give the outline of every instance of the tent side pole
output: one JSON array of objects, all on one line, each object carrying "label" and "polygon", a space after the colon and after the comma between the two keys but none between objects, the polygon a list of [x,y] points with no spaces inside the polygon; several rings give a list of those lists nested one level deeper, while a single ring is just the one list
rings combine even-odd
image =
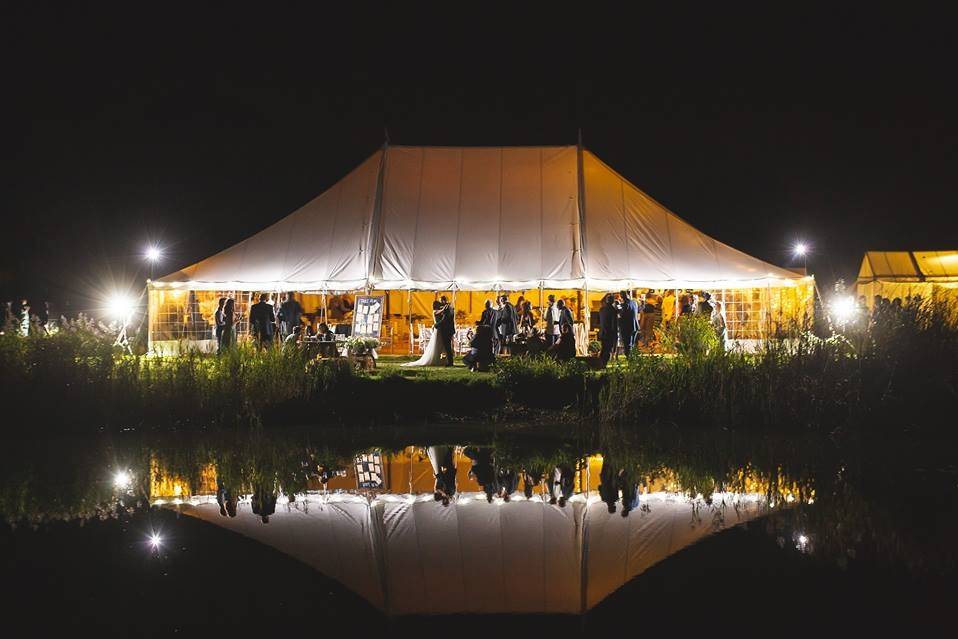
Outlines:
[{"label": "tent side pole", "polygon": [[584,282],[583,322],[585,338],[584,351],[587,356],[589,353],[589,343],[591,324],[591,309],[589,297],[589,290],[588,281],[587,278]]},{"label": "tent side pole", "polygon": [[407,312],[409,328],[409,353],[410,355],[414,353],[414,338],[413,331],[412,308],[412,290],[407,288]]}]

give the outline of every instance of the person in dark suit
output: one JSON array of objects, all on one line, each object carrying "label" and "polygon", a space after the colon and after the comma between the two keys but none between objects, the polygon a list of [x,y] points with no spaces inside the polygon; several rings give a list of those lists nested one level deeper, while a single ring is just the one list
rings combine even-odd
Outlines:
[{"label": "person in dark suit", "polygon": [[566,304],[564,300],[560,299],[555,306],[558,310],[558,322],[560,335],[562,334],[564,326],[567,326],[572,330],[574,326],[574,319],[571,311]]},{"label": "person in dark suit", "polygon": [[440,299],[440,307],[436,313],[436,332],[440,340],[440,344],[446,356],[446,361],[445,366],[454,366],[453,338],[455,333],[455,312],[453,308],[446,297],[442,296]]},{"label": "person in dark suit", "polygon": [[615,351],[618,339],[618,332],[617,313],[614,303],[613,294],[605,294],[599,313],[599,339],[601,343],[600,360],[603,366],[607,365],[613,352]]},{"label": "person in dark suit", "polygon": [[618,317],[618,327],[623,346],[624,354],[628,357],[634,344],[636,334],[638,330],[638,319],[639,311],[636,302],[633,300],[629,291],[620,291],[621,300]]},{"label": "person in dark suit", "polygon": [[500,350],[508,351],[509,347],[518,331],[518,317],[515,308],[509,301],[508,295],[502,295],[500,298],[500,308],[498,313],[497,324],[500,337]]},{"label": "person in dark suit", "polygon": [[265,293],[259,295],[259,301],[250,308],[250,326],[253,334],[259,345],[267,347],[271,345],[275,329],[273,307],[267,301],[269,296]]},{"label": "person in dark suit", "polygon": [[490,330],[493,353],[498,354],[499,350],[497,322],[498,322],[498,311],[495,304],[490,300],[486,300],[480,319],[476,324],[488,326]]},{"label": "person in dark suit", "polygon": [[279,308],[279,318],[281,334],[282,339],[295,332],[296,328],[301,325],[301,319],[304,311],[300,303],[294,298],[292,294],[288,292],[284,294],[284,300]]}]

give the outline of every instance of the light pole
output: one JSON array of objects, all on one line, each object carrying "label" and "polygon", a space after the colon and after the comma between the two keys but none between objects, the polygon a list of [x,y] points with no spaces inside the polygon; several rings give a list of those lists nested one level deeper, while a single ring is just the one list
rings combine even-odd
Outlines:
[{"label": "light pole", "polygon": [[145,259],[149,262],[150,274],[150,280],[152,281],[154,274],[154,269],[155,265],[162,257],[162,252],[160,248],[154,245],[147,248],[145,252]]},{"label": "light pole", "polygon": [[805,242],[799,241],[794,245],[793,250],[794,255],[802,258],[803,262],[803,267],[805,271],[805,275],[807,275],[807,255],[809,251],[809,247]]}]

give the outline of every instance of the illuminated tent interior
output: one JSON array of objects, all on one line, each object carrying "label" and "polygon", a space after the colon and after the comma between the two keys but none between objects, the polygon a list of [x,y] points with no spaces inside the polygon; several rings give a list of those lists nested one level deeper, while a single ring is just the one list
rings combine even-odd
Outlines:
[{"label": "illuminated tent interior", "polygon": [[[421,324],[431,317],[431,302],[442,293],[454,299],[459,325],[472,324],[496,292],[511,292],[513,302],[522,294],[539,310],[550,293],[569,301],[576,319],[586,325],[605,292],[626,289],[671,292],[687,290],[706,290],[725,304],[731,339],[754,339],[769,334],[774,324],[810,313],[813,279],[756,259],[700,232],[630,183],[586,149],[574,146],[540,147],[431,147],[385,146],[312,201],[257,234],[206,259],[149,283],[149,329],[151,350],[171,349],[183,341],[210,348],[216,300],[222,296],[235,297],[240,315],[245,318],[254,292],[296,292],[311,321],[348,322],[351,297],[362,291],[382,291],[387,296],[383,341],[396,352],[409,351]],[[240,336],[249,329],[241,323]]]},{"label": "illuminated tent interior", "polygon": [[362,496],[342,494],[300,496],[294,503],[279,505],[267,525],[251,511],[250,502],[240,502],[236,518],[222,517],[215,502],[186,506],[184,512],[269,545],[334,579],[388,614],[521,613],[583,613],[654,564],[711,534],[767,513],[767,503],[756,495],[715,494],[712,506],[667,493],[654,493],[641,496],[648,510],[635,510],[627,517],[609,513],[599,498],[577,495],[563,508],[537,499],[487,503],[482,493],[470,493],[445,508],[428,496],[381,495],[370,503]]},{"label": "illuminated tent interior", "polygon": [[857,295],[864,296],[867,307],[872,308],[875,295],[890,299],[899,298],[903,301],[910,297],[919,296],[926,300],[944,300],[958,305],[958,250],[947,251],[869,251],[864,254],[857,281]]}]

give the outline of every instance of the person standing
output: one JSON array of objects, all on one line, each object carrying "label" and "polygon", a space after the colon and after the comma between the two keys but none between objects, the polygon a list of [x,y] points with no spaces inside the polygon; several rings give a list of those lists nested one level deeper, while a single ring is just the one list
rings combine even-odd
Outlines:
[{"label": "person standing", "polygon": [[259,297],[259,301],[250,308],[250,326],[252,334],[260,346],[268,348],[271,344],[274,336],[275,318],[273,307],[268,303],[269,295],[263,292]]},{"label": "person standing", "polygon": [[722,350],[725,350],[727,343],[727,324],[724,307],[722,301],[715,301],[711,317],[711,323],[719,340]]},{"label": "person standing", "polygon": [[629,291],[624,290],[620,292],[621,300],[618,321],[618,327],[623,346],[623,350],[626,357],[630,355],[638,328],[638,308]]},{"label": "person standing", "polygon": [[294,332],[296,328],[300,326],[303,313],[303,309],[300,303],[293,297],[292,293],[288,292],[284,294],[284,299],[279,309],[279,314],[281,337],[285,341],[286,337]]},{"label": "person standing", "polygon": [[223,313],[222,340],[222,349],[225,350],[235,345],[235,326],[238,320],[235,313],[235,300],[229,297],[224,304]]},{"label": "person standing", "polygon": [[436,314],[436,334],[440,340],[441,347],[446,356],[446,361],[445,366],[454,366],[454,359],[453,340],[455,333],[455,312],[452,306],[446,297],[442,296],[440,299],[440,308]]},{"label": "person standing", "polygon": [[530,334],[536,322],[532,309],[531,301],[525,301],[519,309],[519,326],[523,333],[527,335]]},{"label": "person standing", "polygon": [[558,318],[557,322],[559,329],[559,334],[563,334],[563,328],[567,326],[570,330],[574,330],[574,319],[571,311],[566,304],[564,300],[560,299],[557,303],[556,306]]},{"label": "person standing", "polygon": [[518,324],[518,319],[516,311],[513,305],[509,302],[508,295],[502,295],[500,298],[501,306],[499,311],[497,320],[501,343],[500,350],[508,352],[510,343],[511,345],[517,332]]},{"label": "person standing", "polygon": [[604,296],[602,305],[599,312],[599,339],[601,344],[600,359],[603,367],[607,365],[617,345],[618,338],[617,313],[614,304],[614,296],[610,293]]},{"label": "person standing", "polygon": [[550,294],[548,297],[548,305],[544,315],[546,326],[545,334],[546,346],[549,347],[554,344],[559,334],[558,321],[558,314],[556,308],[556,301],[555,296]]},{"label": "person standing", "polygon": [[225,318],[225,307],[228,299],[222,296],[218,301],[218,307],[214,315],[215,328],[214,328],[217,345],[217,353],[220,354],[224,351],[224,332],[226,319]]},{"label": "person standing", "polygon": [[646,294],[642,305],[639,324],[641,338],[643,346],[648,346],[652,341],[656,315],[657,311],[655,304],[655,297],[654,292],[650,290]]},{"label": "person standing", "polygon": [[707,292],[701,292],[698,299],[697,308],[697,313],[703,317],[710,318],[713,311],[713,307],[710,301],[711,295]]},{"label": "person standing", "polygon": [[498,317],[497,303],[495,306],[491,300],[486,300],[478,325],[483,325],[489,327],[489,329],[493,353],[499,353],[497,321]]}]

